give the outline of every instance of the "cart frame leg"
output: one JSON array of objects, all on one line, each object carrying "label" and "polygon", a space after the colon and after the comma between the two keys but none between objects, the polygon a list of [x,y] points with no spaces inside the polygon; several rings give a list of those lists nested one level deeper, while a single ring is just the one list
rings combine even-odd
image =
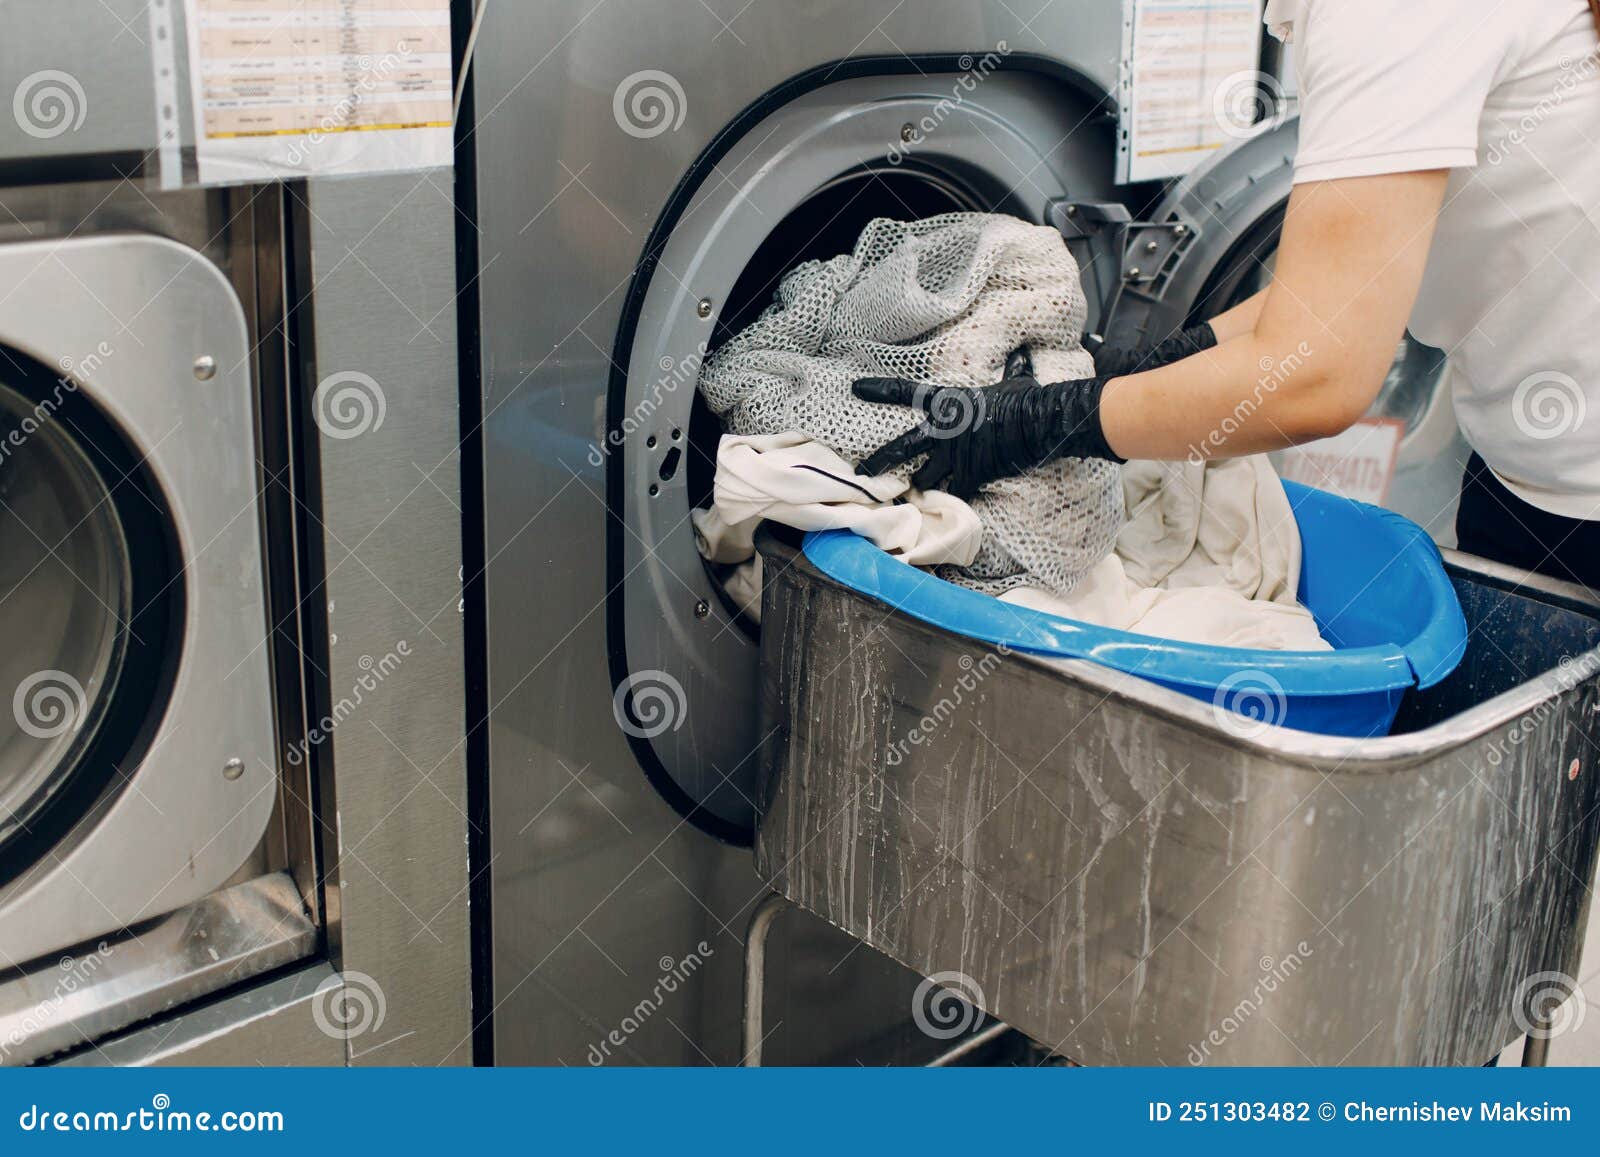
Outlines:
[{"label": "cart frame leg", "polygon": [[743,991],[743,1007],[740,1064],[745,1067],[760,1067],[765,1034],[763,1030],[764,1008],[764,981],[767,937],[777,916],[790,907],[792,902],[778,892],[771,892],[758,902],[749,920],[744,950]]}]

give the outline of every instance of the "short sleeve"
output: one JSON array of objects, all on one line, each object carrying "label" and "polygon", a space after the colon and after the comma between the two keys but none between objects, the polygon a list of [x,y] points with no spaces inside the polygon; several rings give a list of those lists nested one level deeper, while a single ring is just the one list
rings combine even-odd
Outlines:
[{"label": "short sleeve", "polygon": [[1298,0],[1294,36],[1300,86],[1301,122],[1295,181],[1300,182],[1476,166],[1480,120],[1491,89],[1512,52],[1516,30],[1504,0],[1344,0]]}]

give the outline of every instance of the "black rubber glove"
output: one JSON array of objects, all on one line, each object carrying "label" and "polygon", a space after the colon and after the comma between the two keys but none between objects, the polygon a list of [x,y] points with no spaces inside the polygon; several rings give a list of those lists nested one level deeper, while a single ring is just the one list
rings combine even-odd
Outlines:
[{"label": "black rubber glove", "polygon": [[1214,347],[1219,343],[1210,323],[1202,324],[1180,332],[1154,346],[1134,349],[1117,349],[1103,347],[1093,355],[1098,376],[1108,379],[1156,369]]},{"label": "black rubber glove", "polygon": [[857,474],[876,475],[926,454],[927,462],[912,476],[912,486],[926,491],[944,482],[952,495],[969,500],[986,484],[1065,457],[1096,458],[1122,462],[1106,442],[1098,414],[1104,377],[1045,385],[1028,376],[1018,376],[984,388],[938,387],[903,379],[867,378],[855,381],[852,392],[864,401],[909,406],[929,416],[919,426],[883,445],[858,465]]}]

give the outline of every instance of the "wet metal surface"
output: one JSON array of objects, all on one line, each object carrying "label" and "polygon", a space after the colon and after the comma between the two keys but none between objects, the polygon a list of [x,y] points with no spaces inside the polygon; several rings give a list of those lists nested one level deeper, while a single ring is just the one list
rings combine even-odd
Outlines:
[{"label": "wet metal surface", "polygon": [[834,584],[770,536],[763,638],[763,734],[757,869],[782,894],[923,974],[956,973],[986,1010],[1060,1053],[1087,1064],[1479,1064],[1526,1029],[1526,1000],[1541,973],[1575,974],[1600,824],[1595,740],[1600,719],[1600,610],[1493,568],[1452,568],[1473,635],[1457,675],[1405,705],[1394,736],[1358,742],[1255,726],[1139,680],[1077,662],[1047,662],[946,635]]}]

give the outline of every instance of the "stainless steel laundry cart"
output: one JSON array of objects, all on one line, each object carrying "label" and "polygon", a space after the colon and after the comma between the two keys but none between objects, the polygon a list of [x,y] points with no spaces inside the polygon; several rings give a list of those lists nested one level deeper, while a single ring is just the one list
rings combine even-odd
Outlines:
[{"label": "stainless steel laundry cart", "polygon": [[1369,740],[1330,738],[1251,723],[1147,682],[1090,664],[1009,653],[935,629],[823,577],[790,542],[762,533],[767,572],[762,637],[762,734],[756,868],[777,892],[967,998],[1056,1052],[1086,1064],[1478,1064],[1541,1023],[1550,996],[1575,971],[1599,834],[1600,608],[1581,590],[1451,553],[1446,559],[1471,632],[1468,653],[1453,676],[1404,702],[1393,735]]}]

